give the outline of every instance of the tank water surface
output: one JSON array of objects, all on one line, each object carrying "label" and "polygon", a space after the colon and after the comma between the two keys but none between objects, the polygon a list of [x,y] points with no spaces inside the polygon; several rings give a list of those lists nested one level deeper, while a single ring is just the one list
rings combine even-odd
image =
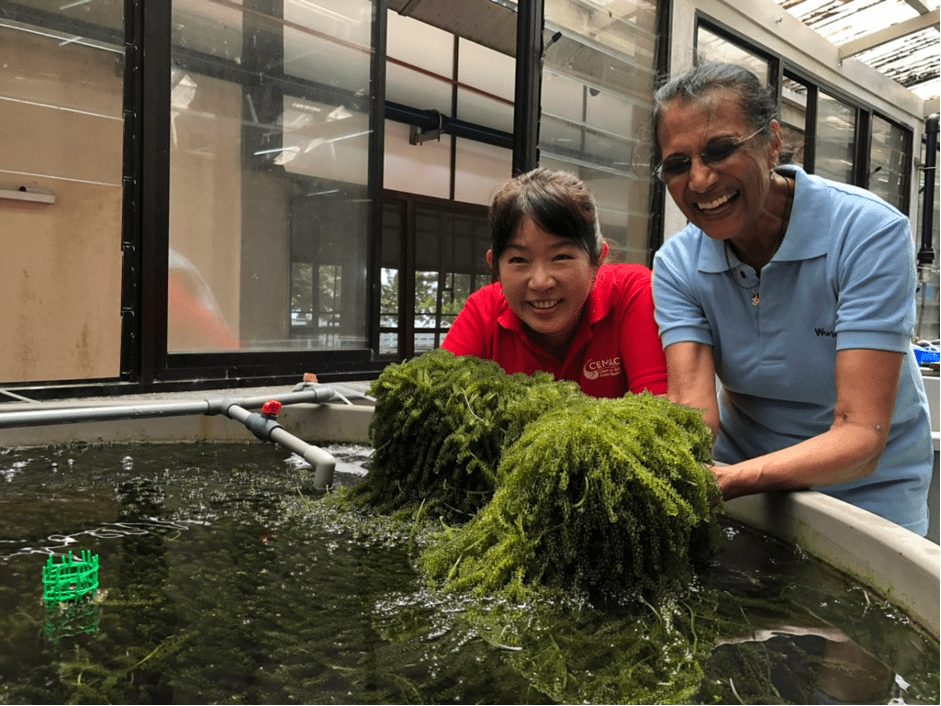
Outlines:
[{"label": "tank water surface", "polygon": [[[271,444],[213,443],[65,445],[0,451],[0,703],[221,703],[547,703],[593,695],[596,701],[624,702],[601,682],[613,668],[642,670],[644,665],[619,663],[619,642],[632,625],[616,606],[598,612],[576,603],[547,617],[541,606],[474,606],[465,598],[437,593],[412,569],[411,544],[421,538],[386,531],[369,516],[340,516],[312,486],[312,470],[301,458]],[[937,703],[939,645],[883,598],[794,549],[730,523],[716,564],[678,605],[676,614],[699,614],[707,605],[724,619],[692,621],[693,635],[711,642],[694,702],[819,703],[824,696],[862,703]],[[50,613],[43,599],[43,567],[50,559],[87,552],[99,558],[98,589],[83,602],[62,602]],[[324,445],[337,461],[336,485],[357,484],[370,448],[356,445]],[[513,646],[493,630],[494,618],[509,617],[526,640]]]}]

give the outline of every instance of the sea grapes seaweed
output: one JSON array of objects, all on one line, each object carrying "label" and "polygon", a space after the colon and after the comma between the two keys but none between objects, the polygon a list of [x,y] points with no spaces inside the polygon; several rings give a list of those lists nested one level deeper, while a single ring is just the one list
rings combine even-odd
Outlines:
[{"label": "sea grapes seaweed", "polygon": [[513,609],[503,606],[491,615],[478,617],[477,626],[500,627],[506,640],[518,639],[521,649],[509,654],[509,659],[520,673],[538,689],[560,703],[629,703],[642,704],[697,703],[694,698],[701,687],[704,671],[716,636],[714,623],[699,624],[698,614],[714,612],[715,594],[687,594],[684,600],[665,600],[656,607],[647,603],[641,612],[631,609],[600,611],[587,604],[576,610],[536,610],[534,618],[529,618],[532,604]]},{"label": "sea grapes seaweed", "polygon": [[529,423],[521,437],[504,453],[497,473],[502,481],[491,502],[463,527],[453,529],[429,544],[419,560],[428,576],[442,580],[448,589],[484,595],[501,594],[514,601],[527,600],[527,586],[569,587],[586,592],[594,599],[609,599],[633,591],[652,596],[688,584],[696,564],[710,557],[718,543],[717,516],[721,506],[712,476],[701,464],[708,459],[709,433],[700,417],[648,393],[616,400],[599,400],[581,396]]},{"label": "sea grapes seaweed", "polygon": [[556,383],[549,374],[506,375],[496,363],[469,357],[459,358],[441,348],[404,363],[389,365],[369,390],[377,400],[369,438],[375,450],[365,480],[349,492],[350,500],[384,513],[415,512],[420,506],[427,517],[436,512],[451,521],[466,521],[490,500],[497,485],[497,469],[503,448],[517,438],[529,422],[565,400],[582,396],[573,383]]},{"label": "sea grapes seaweed", "polygon": [[[711,436],[700,414],[646,394],[615,400],[599,400],[582,395],[574,384],[554,382],[549,375],[507,375],[494,363],[437,351],[388,369],[370,389],[378,402],[369,435],[375,450],[366,479],[346,495],[356,504],[417,521],[435,509],[453,524],[426,535],[418,564],[434,587],[478,599],[480,606],[463,611],[468,624],[487,642],[510,650],[510,662],[538,691],[562,702],[688,702],[700,687],[716,624],[708,619],[694,627],[701,597],[689,593],[695,567],[711,557],[717,547],[721,501],[712,475],[703,465],[710,461]],[[600,625],[558,629],[567,595],[587,597],[584,616]],[[625,616],[612,623],[591,605],[612,605]]]}]

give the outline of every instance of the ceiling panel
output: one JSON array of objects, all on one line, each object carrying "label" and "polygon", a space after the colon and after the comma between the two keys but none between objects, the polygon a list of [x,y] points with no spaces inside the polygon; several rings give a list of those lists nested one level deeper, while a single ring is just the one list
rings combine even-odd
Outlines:
[{"label": "ceiling panel", "polygon": [[908,88],[925,100],[939,95],[939,59],[938,0],[773,0],[780,6],[839,48],[851,42],[860,42],[871,36],[882,38],[892,34],[892,28],[905,35],[851,56],[859,60]]}]

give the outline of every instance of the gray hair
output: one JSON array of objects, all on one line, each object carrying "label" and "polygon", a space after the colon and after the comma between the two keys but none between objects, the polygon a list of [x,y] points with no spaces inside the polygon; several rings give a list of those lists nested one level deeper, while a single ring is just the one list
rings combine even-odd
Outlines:
[{"label": "gray hair", "polygon": [[656,90],[654,94],[654,108],[652,118],[653,135],[659,148],[658,128],[666,105],[676,100],[689,101],[699,100],[716,91],[725,91],[737,95],[742,114],[756,130],[765,128],[779,116],[776,94],[772,88],[763,86],[759,79],[751,70],[735,64],[712,62],[699,64],[679,75]]}]

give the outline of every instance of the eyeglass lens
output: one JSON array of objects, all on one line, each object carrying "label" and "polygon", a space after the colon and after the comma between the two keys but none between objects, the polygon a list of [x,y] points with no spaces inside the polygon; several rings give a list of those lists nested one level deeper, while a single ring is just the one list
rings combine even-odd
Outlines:
[{"label": "eyeglass lens", "polygon": [[[730,137],[718,138],[709,142],[699,156],[704,164],[710,164],[720,162],[730,157],[747,141],[757,134],[760,130],[742,139]],[[663,160],[658,171],[661,176],[679,176],[689,171],[692,165],[692,159],[684,155],[676,155]]]},{"label": "eyeglass lens", "polygon": [[[699,155],[702,161],[707,164],[723,161],[732,155],[742,144],[733,138],[720,138],[707,144],[703,152]],[[692,162],[691,158],[687,156],[673,156],[664,160],[662,164],[662,170],[664,174],[673,175],[683,174],[691,168]]]}]

